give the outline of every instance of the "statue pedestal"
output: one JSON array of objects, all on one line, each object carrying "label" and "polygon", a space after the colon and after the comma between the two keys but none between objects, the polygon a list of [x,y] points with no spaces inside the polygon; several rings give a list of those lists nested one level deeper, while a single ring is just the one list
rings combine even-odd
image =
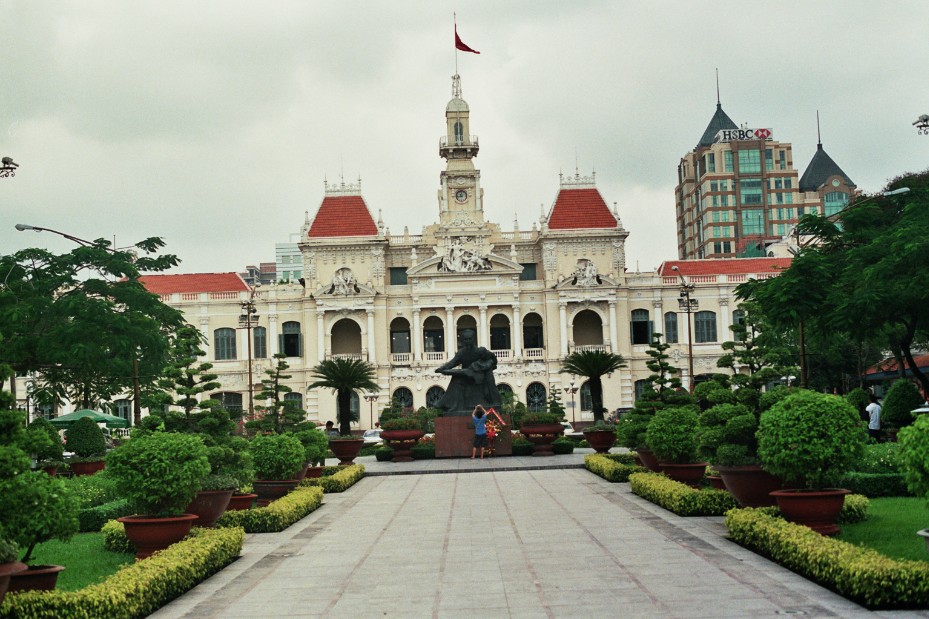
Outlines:
[{"label": "statue pedestal", "polygon": [[[468,417],[438,417],[434,419],[436,454],[436,458],[465,457],[470,457],[473,447],[474,429],[472,419]],[[512,456],[512,426],[507,424],[497,435],[493,442],[488,441],[488,448],[493,447],[493,456]],[[485,448],[485,458],[489,455]],[[495,420],[495,416],[491,415],[490,419]],[[504,417],[508,424],[509,420]]]}]

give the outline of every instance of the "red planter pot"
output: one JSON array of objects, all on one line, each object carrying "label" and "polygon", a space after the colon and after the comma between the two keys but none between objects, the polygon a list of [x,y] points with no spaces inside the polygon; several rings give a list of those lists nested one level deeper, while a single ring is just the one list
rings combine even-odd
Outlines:
[{"label": "red planter pot", "polygon": [[345,466],[350,465],[357,456],[363,446],[364,442],[362,438],[355,439],[329,440],[329,447],[330,449],[340,461],[338,465]]},{"label": "red planter pot", "polygon": [[845,496],[852,492],[845,489],[804,490],[786,489],[774,491],[770,493],[776,500],[779,509],[784,517],[789,521],[804,525],[823,535],[834,535],[840,532],[836,522],[844,504]]},{"label": "red planter pot", "polygon": [[717,475],[706,475],[706,480],[710,483],[712,488],[718,490],[726,490],[725,484],[721,476]]},{"label": "red planter pot", "polygon": [[101,460],[96,462],[73,462],[69,465],[74,476],[91,475],[105,468],[105,461]]},{"label": "red planter pot", "polygon": [[675,463],[659,463],[663,473],[670,478],[675,481],[686,484],[692,487],[699,487],[700,482],[705,474],[707,462],[700,462],[698,463],[677,464]]},{"label": "red planter pot", "polygon": [[523,425],[520,430],[523,435],[533,444],[534,448],[532,456],[537,457],[554,456],[552,444],[555,440],[563,434],[563,428],[560,423],[554,423],[552,424],[535,424]]},{"label": "red planter pot", "polygon": [[614,432],[609,430],[596,430],[592,431],[583,431],[584,438],[593,449],[599,454],[608,453],[610,449],[614,446],[616,440],[616,436]]},{"label": "red planter pot", "polygon": [[662,472],[657,458],[651,450],[643,448],[641,449],[637,449],[635,453],[645,467],[654,472]]},{"label": "red planter pot", "polygon": [[144,516],[129,516],[116,519],[124,525],[126,535],[135,546],[137,559],[145,559],[158,550],[162,550],[184,538],[190,531],[197,517],[193,514],[183,514],[175,517],[155,518]]},{"label": "red planter pot", "polygon": [[258,495],[253,493],[232,494],[226,509],[227,511],[244,510],[251,509]]},{"label": "red planter pot", "polygon": [[27,565],[20,562],[11,562],[0,564],[0,603],[2,603],[3,598],[9,587],[11,576],[16,573],[23,571],[27,569]]},{"label": "red planter pot", "polygon": [[212,528],[217,520],[226,510],[234,490],[217,490],[215,491],[199,491],[193,500],[184,511],[187,513],[195,514],[198,518],[194,524],[195,526]]},{"label": "red planter pot", "polygon": [[417,429],[415,430],[382,430],[381,436],[394,453],[392,460],[394,462],[409,462],[413,460],[411,450],[424,435],[423,431]]},{"label": "red planter pot", "polygon": [[318,478],[322,477],[324,466],[311,466],[307,468],[306,478],[311,479]]},{"label": "red planter pot", "polygon": [[773,491],[783,489],[783,480],[765,471],[759,465],[735,466],[726,466],[716,465],[715,468],[721,476],[726,488],[734,497],[741,507],[760,507],[776,505],[776,500],[769,494]]},{"label": "red planter pot", "polygon": [[54,590],[56,586],[59,573],[64,571],[65,567],[56,565],[39,565],[33,566],[29,565],[25,570],[14,573],[10,578],[8,592],[27,591],[36,590],[47,591]]},{"label": "red planter pot", "polygon": [[295,478],[291,480],[255,480],[252,485],[254,490],[257,495],[257,506],[262,507],[266,506],[271,502],[284,496],[291,491],[296,488],[299,483]]}]

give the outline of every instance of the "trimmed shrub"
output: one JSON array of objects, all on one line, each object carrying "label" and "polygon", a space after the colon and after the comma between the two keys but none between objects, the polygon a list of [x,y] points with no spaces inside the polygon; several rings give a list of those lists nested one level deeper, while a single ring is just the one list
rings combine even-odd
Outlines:
[{"label": "trimmed shrub", "polygon": [[715,465],[730,466],[740,466],[750,464],[757,464],[757,443],[756,434],[758,422],[756,415],[745,404],[723,403],[711,407],[700,414],[696,437],[698,445],[698,455]]},{"label": "trimmed shrub", "polygon": [[646,442],[649,448],[653,452],[660,462],[675,463],[690,463],[696,461],[697,449],[695,434],[698,420],[696,408],[691,406],[674,406],[658,410],[653,419],[649,424],[646,433]]},{"label": "trimmed shrub", "polygon": [[573,453],[574,447],[574,443],[570,440],[566,438],[560,438],[552,443],[553,452],[560,455],[569,454]]},{"label": "trimmed shrub", "polygon": [[305,460],[306,451],[300,440],[291,434],[281,434],[279,435],[259,435],[252,439],[249,448],[253,458],[253,463],[256,479],[267,480],[282,480],[293,479],[300,470]]},{"label": "trimmed shrub", "polygon": [[78,513],[79,528],[80,532],[93,532],[100,531],[104,524],[108,521],[121,517],[131,515],[133,512],[127,500],[123,499],[119,499],[100,505],[81,509]]},{"label": "trimmed shrub", "polygon": [[127,565],[101,583],[92,585],[76,591],[27,591],[6,597],[0,609],[0,619],[67,618],[91,618],[127,619],[146,616],[192,588],[230,563],[240,554],[246,536],[241,529],[208,529],[194,528],[188,537],[165,550],[156,553],[146,560]]},{"label": "trimmed shrub", "polygon": [[533,444],[527,441],[518,441],[514,440],[512,447],[512,456],[531,456],[534,450]]},{"label": "trimmed shrub", "polygon": [[110,520],[105,523],[101,529],[104,540],[104,548],[109,551],[119,553],[125,553],[134,554],[136,549],[125,533],[124,525],[116,520]]},{"label": "trimmed shrub", "polygon": [[40,440],[35,440],[34,444],[38,445],[33,454],[39,462],[46,461],[61,461],[63,456],[64,448],[58,431],[46,418],[38,417],[28,426],[27,433],[47,437],[47,441]]},{"label": "trimmed shrub", "polygon": [[900,430],[898,438],[900,445],[900,457],[905,469],[905,477],[909,490],[918,496],[929,498],[929,415],[921,415],[913,424]]},{"label": "trimmed shrub", "polygon": [[881,426],[887,425],[891,427],[900,428],[911,425],[914,421],[911,411],[922,406],[924,401],[917,387],[908,380],[898,380],[893,384],[883,400],[881,414]]},{"label": "trimmed shrub", "polygon": [[323,503],[323,489],[316,487],[300,487],[264,507],[241,510],[226,511],[216,523],[216,527],[241,527],[247,533],[265,533],[282,531],[315,510]]},{"label": "trimmed shrub", "polygon": [[106,453],[106,442],[103,432],[99,426],[89,418],[84,417],[73,422],[66,432],[67,449],[80,458],[92,458],[103,457]]},{"label": "trimmed shrub", "polygon": [[323,476],[319,478],[309,479],[305,479],[301,482],[300,487],[315,486],[320,486],[325,493],[337,493],[345,491],[353,485],[363,477],[365,470],[363,465],[358,464],[354,464],[346,467],[326,467],[327,469],[332,468],[338,468],[338,471],[333,474],[327,474],[325,470]]},{"label": "trimmed shrub", "polygon": [[836,522],[847,524],[851,524],[863,521],[867,518],[867,514],[870,503],[867,497],[859,494],[846,495],[842,510]]},{"label": "trimmed shrub", "polygon": [[885,497],[897,497],[910,496],[911,494],[908,490],[905,478],[903,473],[864,473],[853,471],[845,474],[838,482],[838,487],[847,489],[854,493],[872,498]]},{"label": "trimmed shrub", "polygon": [[393,449],[386,447],[380,447],[375,449],[374,454],[376,461],[381,462],[388,461],[392,460],[394,454]]},{"label": "trimmed shrub", "polygon": [[428,443],[419,443],[411,448],[411,454],[414,460],[433,459],[435,458],[435,445],[432,441]]},{"label": "trimmed shrub", "polygon": [[608,481],[615,483],[620,482],[628,482],[629,476],[634,473],[643,472],[647,470],[643,467],[636,465],[630,456],[629,462],[620,461],[608,456],[625,456],[629,454],[592,454],[584,456],[584,464],[586,469]]},{"label": "trimmed shrub", "polygon": [[897,608],[925,608],[929,603],[929,563],[918,561],[900,561],[889,558],[875,551],[818,534],[807,527],[788,522],[761,509],[733,509],[726,514],[726,523],[732,540],[870,609]]},{"label": "trimmed shrub", "polygon": [[721,516],[731,509],[739,506],[729,491],[710,489],[699,490],[672,480],[660,474],[650,473],[635,473],[629,476],[630,489],[633,493],[680,516]]}]

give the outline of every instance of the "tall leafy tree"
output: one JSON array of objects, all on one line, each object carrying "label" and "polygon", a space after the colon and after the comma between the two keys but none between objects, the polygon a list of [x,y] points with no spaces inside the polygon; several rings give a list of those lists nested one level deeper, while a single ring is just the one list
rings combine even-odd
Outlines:
[{"label": "tall leafy tree", "polygon": [[568,354],[563,361],[560,372],[586,377],[589,383],[593,411],[595,422],[602,422],[604,418],[603,391],[602,377],[626,366],[625,359],[620,355],[614,353],[602,351],[581,351]]},{"label": "tall leafy tree", "polygon": [[373,365],[358,359],[333,358],[324,360],[312,369],[312,376],[318,379],[308,386],[312,389],[321,388],[328,388],[334,390],[337,396],[337,417],[339,421],[339,435],[347,436],[351,434],[350,424],[351,420],[351,393],[358,390],[367,391],[377,391],[380,387],[375,383],[376,371]]}]

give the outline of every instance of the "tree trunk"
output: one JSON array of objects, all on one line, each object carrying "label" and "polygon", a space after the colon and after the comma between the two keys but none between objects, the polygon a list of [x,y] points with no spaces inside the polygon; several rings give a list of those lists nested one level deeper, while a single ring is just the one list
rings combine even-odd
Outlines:
[{"label": "tree trunk", "polygon": [[138,358],[133,358],[133,393],[134,397],[133,408],[133,425],[138,427],[141,423],[141,398],[139,378],[139,373]]},{"label": "tree trunk", "polygon": [[338,410],[337,412],[339,424],[339,431],[340,435],[347,436],[351,434],[350,424],[351,414],[350,408],[351,400],[351,390],[339,390],[337,393],[337,404]]},{"label": "tree trunk", "polygon": [[604,420],[603,398],[603,387],[600,377],[591,377],[589,381],[590,390],[594,419],[595,423],[600,422]]}]

